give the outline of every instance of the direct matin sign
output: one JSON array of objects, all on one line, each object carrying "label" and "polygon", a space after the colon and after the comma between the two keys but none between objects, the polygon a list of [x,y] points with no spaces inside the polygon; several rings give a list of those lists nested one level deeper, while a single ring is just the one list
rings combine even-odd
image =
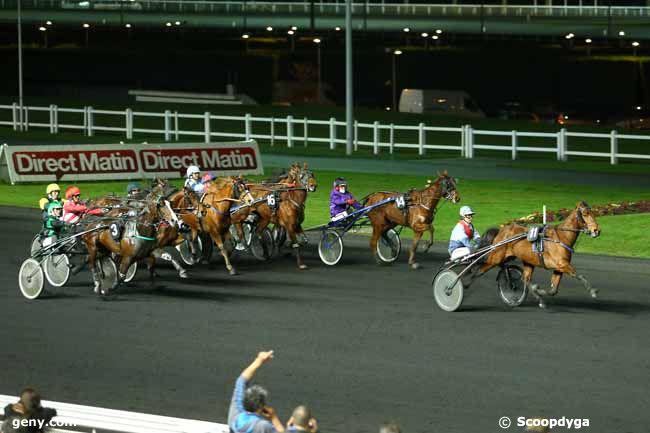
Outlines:
[{"label": "direct matin sign", "polygon": [[187,166],[196,165],[206,172],[213,172],[216,176],[263,174],[263,167],[257,143],[252,140],[240,142],[220,143],[111,144],[91,144],[52,146],[3,146],[1,152],[6,164],[7,177],[11,183],[24,182],[139,179],[144,178],[171,178],[184,177]]}]

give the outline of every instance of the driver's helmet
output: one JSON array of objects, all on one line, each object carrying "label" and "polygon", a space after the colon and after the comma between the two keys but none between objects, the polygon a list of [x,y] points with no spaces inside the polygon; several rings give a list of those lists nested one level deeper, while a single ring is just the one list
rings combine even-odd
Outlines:
[{"label": "driver's helmet", "polygon": [[55,183],[50,183],[52,184],[47,185],[46,190],[46,194],[50,194],[54,191],[60,191],[60,189],[59,185]]},{"label": "driver's helmet", "polygon": [[51,203],[48,208],[48,215],[52,216],[54,213],[53,211],[56,209],[63,209],[63,205],[59,202],[55,201]]},{"label": "driver's helmet", "polygon": [[343,185],[347,185],[348,184],[346,179],[342,177],[337,177],[339,178],[336,178],[333,184],[334,188],[339,187]]},{"label": "driver's helmet", "polygon": [[473,215],[476,213],[468,206],[462,206],[459,213],[461,217],[465,217],[467,215]]},{"label": "driver's helmet", "polygon": [[194,165],[188,167],[186,173],[186,177],[189,178],[194,174],[196,173],[200,173],[200,169],[198,166]]},{"label": "driver's helmet", "polygon": [[71,200],[75,195],[80,195],[80,190],[79,188],[75,186],[72,186],[68,188],[65,193],[65,197],[67,200]]},{"label": "driver's helmet", "polygon": [[139,191],[140,189],[139,184],[135,182],[130,182],[127,186],[127,194],[131,194],[136,191]]}]

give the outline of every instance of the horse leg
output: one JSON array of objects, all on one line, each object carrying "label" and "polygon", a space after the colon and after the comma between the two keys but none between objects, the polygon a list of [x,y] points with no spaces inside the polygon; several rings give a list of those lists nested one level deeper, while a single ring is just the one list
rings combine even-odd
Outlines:
[{"label": "horse leg", "polygon": [[296,254],[297,265],[299,269],[304,270],[308,268],[306,264],[304,264],[302,260],[300,247],[301,247],[300,243],[299,243],[297,238],[297,234],[294,227],[288,226],[290,227],[285,227],[287,231],[289,237],[291,241],[291,245],[294,250]]},{"label": "horse leg", "polygon": [[587,280],[585,276],[578,274],[576,268],[566,261],[561,261],[556,268],[560,271],[579,280],[583,285],[592,298],[597,298],[598,294],[598,290],[592,287],[591,283]]},{"label": "horse leg", "polygon": [[380,265],[384,263],[379,259],[377,252],[377,247],[379,240],[380,236],[387,230],[383,224],[379,225],[375,225],[373,222],[373,233],[370,242],[370,246],[371,252],[376,263]]},{"label": "horse leg", "polygon": [[410,267],[414,270],[419,268],[419,263],[417,263],[415,258],[418,244],[423,235],[423,231],[417,230],[414,227],[414,236],[412,244],[410,250],[409,255],[409,259],[408,263]]},{"label": "horse leg", "polygon": [[543,297],[547,293],[543,290],[539,289],[539,285],[531,283],[534,270],[534,265],[529,264],[524,262],[523,266],[524,268],[523,280],[525,285],[530,288],[531,292],[537,301],[540,308],[546,308],[546,304]]},{"label": "horse leg", "polygon": [[591,283],[586,279],[586,277],[580,274],[575,274],[577,275],[571,275],[573,276],[580,281],[581,281],[584,287],[588,292],[593,299],[596,299],[598,296],[598,289],[592,287]]},{"label": "horse leg", "polygon": [[96,245],[87,242],[87,249],[88,253],[87,257],[88,263],[92,273],[93,283],[93,291],[98,294],[100,289],[101,284],[99,278],[98,271],[96,265],[97,249]]},{"label": "horse leg", "polygon": [[430,238],[425,245],[424,253],[427,253],[432,246],[433,245],[434,231],[433,225],[429,225],[427,230],[425,230],[429,233],[430,237]]},{"label": "horse leg", "polygon": [[221,234],[215,231],[214,233],[211,233],[213,240],[216,244],[223,258],[227,269],[230,275],[238,275],[235,269],[231,263],[226,250],[224,246],[223,238]]},{"label": "horse leg", "polygon": [[150,282],[154,283],[153,282],[155,277],[155,255],[158,250],[154,250],[151,255],[146,258],[145,260],[147,267],[148,272],[149,270],[149,276]]},{"label": "horse leg", "polygon": [[178,273],[179,277],[183,279],[188,278],[187,272],[173,256],[169,253],[161,249],[157,249],[152,252],[152,257],[155,263],[155,258],[159,258],[166,261],[171,262],[173,266]]}]

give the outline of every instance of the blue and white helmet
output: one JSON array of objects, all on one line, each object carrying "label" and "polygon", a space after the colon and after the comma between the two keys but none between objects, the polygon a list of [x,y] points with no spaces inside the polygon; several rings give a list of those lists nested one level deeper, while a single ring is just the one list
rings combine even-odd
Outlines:
[{"label": "blue and white helmet", "polygon": [[186,177],[189,178],[194,174],[196,173],[200,173],[200,169],[199,167],[195,165],[192,165],[188,167],[186,173]]},{"label": "blue and white helmet", "polygon": [[347,181],[346,179],[342,177],[337,177],[339,178],[336,178],[333,184],[334,187],[337,187],[343,185],[347,185]]},{"label": "blue and white helmet", "polygon": [[459,212],[461,217],[465,217],[467,215],[473,215],[476,213],[468,206],[463,206],[460,208],[460,212]]}]

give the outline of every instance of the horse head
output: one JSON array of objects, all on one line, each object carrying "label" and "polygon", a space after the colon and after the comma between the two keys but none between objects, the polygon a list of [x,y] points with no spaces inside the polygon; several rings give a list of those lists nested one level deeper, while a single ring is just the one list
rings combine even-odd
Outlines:
[{"label": "horse head", "polygon": [[254,201],[254,198],[249,189],[249,184],[243,176],[239,175],[238,177],[233,177],[233,198],[240,200],[248,205]]},{"label": "horse head", "polygon": [[593,238],[597,238],[600,234],[600,228],[590,207],[585,201],[581,201],[577,203],[575,210],[579,227],[589,234]]},{"label": "horse head", "polygon": [[458,203],[460,200],[460,196],[457,190],[456,185],[456,180],[448,174],[447,170],[445,170],[441,173],[438,173],[438,177],[435,182],[428,181],[426,187],[429,188],[435,188],[438,184],[439,192],[440,196],[454,203]]},{"label": "horse head", "polygon": [[297,173],[297,182],[302,186],[307,189],[308,192],[315,192],[318,186],[315,177],[313,173],[309,168],[308,164],[305,162],[301,169],[299,166]]}]

